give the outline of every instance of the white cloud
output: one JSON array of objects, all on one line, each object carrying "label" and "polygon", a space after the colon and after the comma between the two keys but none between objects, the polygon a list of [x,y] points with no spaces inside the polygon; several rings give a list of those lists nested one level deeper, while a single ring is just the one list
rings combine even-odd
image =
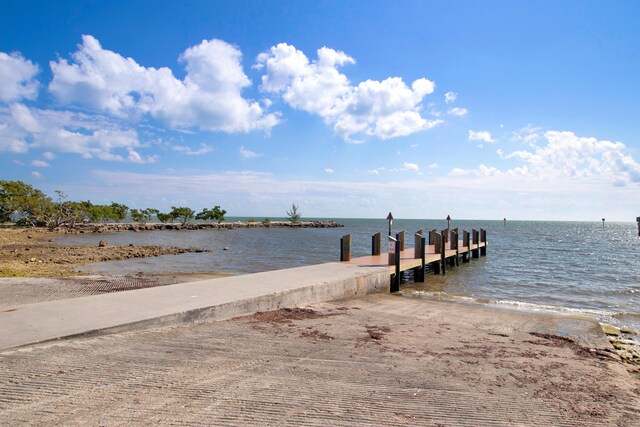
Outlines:
[{"label": "white cloud", "polygon": [[48,110],[28,107],[23,104],[12,104],[7,107],[0,106],[0,151],[23,153],[36,148],[43,148],[49,150],[43,156],[49,160],[56,157],[53,151],[79,154],[85,158],[95,158],[114,161],[129,161],[139,163],[155,162],[156,157],[142,157],[136,152],[128,151],[142,146],[136,130],[123,128],[117,123],[100,115],[89,115],[68,111]]},{"label": "white cloud", "polygon": [[527,124],[526,126],[515,132],[512,132],[512,141],[524,142],[533,146],[537,143],[537,142],[542,136],[541,134],[542,128],[532,126],[531,124]]},{"label": "white cloud", "polygon": [[409,88],[401,78],[395,77],[388,78],[382,81],[365,80],[354,87],[345,75],[339,72],[337,68],[349,64],[354,64],[355,60],[343,52],[324,47],[317,51],[318,60],[311,62],[303,52],[288,44],[282,43],[257,56],[258,68],[266,69],[261,88],[265,92],[279,94],[289,106],[321,116],[327,124],[333,127],[334,131],[346,141],[358,143],[363,136],[375,136],[382,139],[386,139],[409,135],[422,130],[431,128],[441,123],[441,120],[429,120],[422,117],[420,105],[424,97],[434,91],[436,84],[424,78],[416,79]]},{"label": "white cloud", "polygon": [[463,116],[467,114],[468,112],[469,111],[465,108],[455,107],[448,110],[448,114],[450,115],[457,116]]},{"label": "white cloud", "polygon": [[258,102],[245,100],[241,94],[242,90],[251,85],[241,66],[241,52],[235,47],[221,40],[206,40],[185,50],[180,56],[180,61],[185,64],[186,74],[184,80],[176,79],[169,68],[163,67],[159,69],[141,66],[133,58],[126,58],[115,52],[103,49],[98,40],[89,35],[84,35],[77,51],[72,54],[72,62],[62,59],[50,63],[53,79],[49,86],[50,91],[62,104],[77,104],[87,106],[121,118],[140,117],[148,114],[175,129],[196,128],[209,131],[244,132],[255,130],[268,131],[279,122],[277,115],[266,113]]},{"label": "white cloud", "polygon": [[325,168],[324,171],[325,173],[332,174],[334,173],[334,170],[330,168]]},{"label": "white cloud", "polygon": [[44,152],[42,155],[45,159],[50,160],[52,160],[56,158],[56,155],[54,153],[50,152]]},{"label": "white cloud", "polygon": [[38,66],[32,63],[31,61],[24,58],[18,53],[7,54],[0,51],[0,101],[5,102],[12,102],[19,101],[23,99],[34,99],[37,97],[39,84],[34,78],[39,70]]},{"label": "white cloud", "polygon": [[31,163],[32,166],[37,167],[50,167],[50,164],[44,161],[40,160],[33,160]]},{"label": "white cloud", "polygon": [[36,171],[32,171],[31,174],[31,176],[37,179],[43,179],[44,177],[41,173]]},{"label": "white cloud", "polygon": [[239,152],[241,157],[246,159],[255,158],[262,156],[262,154],[255,152],[249,150],[242,146],[241,148],[240,146]]},{"label": "white cloud", "polygon": [[128,153],[127,160],[132,163],[144,164],[149,163],[156,163],[160,156],[154,155],[144,157],[140,155],[137,151],[130,147],[127,148]]},{"label": "white cloud", "polygon": [[171,145],[170,148],[171,150],[179,152],[183,154],[193,156],[197,156],[207,154],[216,150],[212,146],[205,144],[201,143],[197,149],[193,149],[192,147],[187,146],[175,145]]},{"label": "white cloud", "polygon": [[556,188],[564,188],[573,187],[590,188],[595,185],[602,185],[618,187],[640,184],[640,165],[627,153],[624,143],[601,140],[590,137],[580,137],[571,132],[563,131],[547,131],[543,136],[546,141],[544,145],[536,146],[529,150],[521,150],[506,154],[501,150],[496,151],[500,159],[509,159],[522,162],[519,166],[503,170],[481,164],[477,169],[453,169],[449,176],[495,177],[491,185],[501,187],[505,186],[524,189],[533,188],[552,191]]},{"label": "white cloud", "polygon": [[445,96],[445,102],[448,104],[453,103],[456,101],[458,94],[454,92],[450,91],[446,93],[445,92],[444,98]]},{"label": "white cloud", "polygon": [[420,170],[419,166],[415,163],[408,162],[404,162],[402,170],[407,171],[419,172]]},{"label": "white cloud", "polygon": [[468,137],[469,141],[480,141],[488,143],[492,143],[495,142],[492,137],[491,133],[487,131],[477,131],[469,130],[468,133]]},{"label": "white cloud", "polygon": [[401,172],[415,172],[421,174],[419,165],[415,163],[409,162],[404,162],[402,168],[393,168],[381,167],[373,169],[367,171],[367,173],[374,175],[378,175],[382,172],[396,173]]},{"label": "white cloud", "polygon": [[438,163],[433,163],[429,165],[430,170],[431,169],[435,169],[439,168],[439,167]]}]

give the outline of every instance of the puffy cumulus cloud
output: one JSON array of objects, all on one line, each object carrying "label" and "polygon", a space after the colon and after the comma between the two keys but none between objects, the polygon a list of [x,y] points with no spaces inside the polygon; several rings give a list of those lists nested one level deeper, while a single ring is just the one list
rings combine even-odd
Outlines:
[{"label": "puffy cumulus cloud", "polygon": [[469,141],[479,141],[488,143],[492,143],[495,142],[490,132],[486,131],[477,131],[469,130],[468,133],[468,137]]},{"label": "puffy cumulus cloud", "polygon": [[32,171],[31,174],[32,177],[36,179],[44,179],[44,175],[37,171]]},{"label": "puffy cumulus cloud", "polygon": [[465,108],[455,107],[453,108],[452,108],[446,112],[450,115],[457,116],[465,116],[468,112],[469,111]]},{"label": "puffy cumulus cloud", "polygon": [[415,163],[409,162],[404,162],[402,170],[408,171],[419,172],[420,172],[420,170],[419,166]]},{"label": "puffy cumulus cloud", "polygon": [[303,52],[288,44],[282,43],[257,56],[257,68],[265,69],[261,87],[264,92],[281,95],[283,100],[290,106],[320,116],[340,136],[350,142],[358,142],[362,136],[374,136],[382,139],[386,139],[409,135],[422,130],[431,128],[442,122],[441,120],[428,120],[421,115],[421,102],[426,95],[433,93],[436,84],[425,78],[417,79],[409,87],[401,78],[393,77],[381,81],[367,80],[354,86],[338,68],[348,64],[354,64],[355,60],[343,52],[324,47],[317,51],[317,60],[311,61]]},{"label": "puffy cumulus cloud", "polygon": [[23,99],[36,99],[38,92],[39,84],[35,77],[39,70],[38,66],[32,63],[31,61],[24,58],[18,53],[7,54],[0,51],[0,102],[12,102],[19,101]]},{"label": "puffy cumulus cloud", "polygon": [[49,150],[42,156],[49,160],[55,158],[54,152],[76,153],[85,158],[96,158],[104,160],[127,161],[138,163],[156,162],[156,157],[143,157],[133,149],[143,146],[135,130],[122,128],[117,124],[104,117],[67,111],[61,111],[32,108],[19,103],[0,108],[0,152],[26,153],[31,149],[40,148]]},{"label": "puffy cumulus cloud", "polygon": [[539,183],[549,190],[555,187],[579,186],[583,184],[586,188],[595,183],[599,183],[619,187],[640,183],[640,165],[626,151],[626,147],[623,143],[597,139],[592,137],[580,137],[569,131],[546,131],[543,136],[547,143],[528,150],[519,150],[506,154],[501,150],[496,151],[501,159],[510,159],[521,163],[513,168],[502,170],[484,165],[474,169],[453,169],[448,175],[456,177],[466,176],[487,177],[495,177],[508,185],[523,185],[527,187]]},{"label": "puffy cumulus cloud", "polygon": [[450,104],[450,103],[454,103],[457,99],[458,94],[454,92],[450,91],[446,93],[445,93],[444,97],[445,99],[445,103]]},{"label": "puffy cumulus cloud", "polygon": [[328,174],[333,174],[334,172],[334,170],[330,168],[324,168],[324,172]]},{"label": "puffy cumulus cloud", "polygon": [[54,77],[48,89],[62,104],[76,104],[99,110],[120,118],[129,117],[141,117],[148,114],[175,129],[197,128],[205,131],[248,132],[254,130],[268,131],[279,122],[277,115],[266,113],[260,103],[244,99],[241,94],[242,90],[252,84],[243,71],[241,63],[242,53],[235,47],[218,39],[206,40],[185,50],[180,56],[180,61],[185,64],[186,75],[183,80],[177,79],[168,67],[156,68],[141,66],[133,59],[102,48],[98,40],[89,35],[84,35],[77,51],[72,54],[72,61],[61,59],[49,63]]}]

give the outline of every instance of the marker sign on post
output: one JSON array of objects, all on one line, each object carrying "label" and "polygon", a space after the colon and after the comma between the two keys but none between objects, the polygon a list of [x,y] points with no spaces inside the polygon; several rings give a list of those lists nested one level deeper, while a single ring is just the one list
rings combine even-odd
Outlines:
[{"label": "marker sign on post", "polygon": [[388,253],[391,254],[395,254],[395,250],[396,242],[394,241],[389,241],[388,244]]}]

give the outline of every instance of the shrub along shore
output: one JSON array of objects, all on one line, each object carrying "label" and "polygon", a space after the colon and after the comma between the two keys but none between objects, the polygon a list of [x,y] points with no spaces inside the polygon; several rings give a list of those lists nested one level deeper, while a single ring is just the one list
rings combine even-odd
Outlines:
[{"label": "shrub along shore", "polygon": [[101,233],[131,231],[135,232],[142,231],[173,230],[195,230],[218,229],[259,228],[333,228],[344,227],[344,225],[329,220],[327,221],[306,221],[292,222],[288,221],[250,222],[221,222],[223,223],[196,222],[183,224],[177,223],[148,223],[144,224],[134,223],[98,223],[76,224],[72,229],[65,227],[59,227],[51,231],[70,234],[87,233]]}]

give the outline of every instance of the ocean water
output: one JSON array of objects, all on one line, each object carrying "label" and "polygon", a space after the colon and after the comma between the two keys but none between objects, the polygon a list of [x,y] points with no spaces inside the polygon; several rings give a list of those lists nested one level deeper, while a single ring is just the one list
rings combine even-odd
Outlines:
[{"label": "ocean water", "polygon": [[[453,220],[450,226],[466,230],[485,228],[488,236],[488,256],[448,269],[445,276],[427,275],[425,284],[404,283],[402,291],[415,297],[464,300],[530,311],[551,311],[589,315],[606,322],[640,329],[640,240],[635,223],[606,223],[603,228],[602,222],[553,222],[519,221],[459,221]],[[112,274],[191,272],[224,272],[243,274],[340,260],[340,236],[352,234],[354,257],[370,254],[371,234],[380,232],[385,236],[388,232],[388,221],[369,219],[336,219],[346,227],[331,229],[251,229],[141,232],[135,233],[88,234],[64,236],[58,239],[61,244],[96,245],[100,239],[115,245],[155,245],[206,248],[212,252],[99,263],[87,266],[82,271]],[[393,233],[403,230],[407,232],[407,245],[412,246],[414,231],[446,228],[446,222],[441,220],[394,220]]]}]

